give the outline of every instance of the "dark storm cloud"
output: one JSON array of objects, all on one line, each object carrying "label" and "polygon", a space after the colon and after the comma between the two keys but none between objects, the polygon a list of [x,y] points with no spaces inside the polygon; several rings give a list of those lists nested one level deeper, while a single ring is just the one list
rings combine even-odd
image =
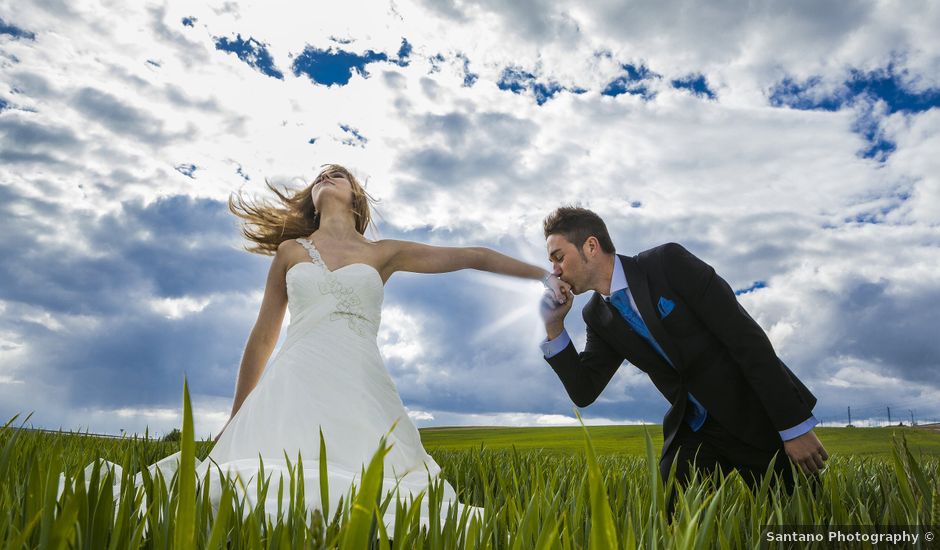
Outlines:
[{"label": "dark storm cloud", "polygon": [[[250,255],[235,248],[235,222],[224,202],[183,197],[164,198],[148,205],[125,203],[122,212],[96,218],[78,211],[67,211],[52,202],[20,196],[12,187],[0,185],[0,231],[18,238],[0,240],[0,299],[14,307],[42,311],[54,320],[82,314],[86,320],[66,331],[51,331],[43,325],[5,316],[4,325],[30,343],[30,383],[48,383],[67,389],[69,405],[109,408],[127,405],[176,405],[183,373],[187,373],[192,387],[209,394],[231,395],[239,360],[254,314],[239,295],[261,289],[271,259]],[[93,244],[96,254],[89,258],[76,250],[39,244],[42,228],[36,217],[52,220],[64,216],[80,226],[84,239]],[[202,312],[171,321],[150,308],[150,299],[206,296],[220,293],[235,297],[231,303],[221,298],[210,303]],[[149,233],[153,239],[144,241],[134,236]],[[17,213],[27,210],[38,214],[25,216]]]},{"label": "dark storm cloud", "polygon": [[16,92],[34,98],[47,98],[56,96],[57,92],[52,87],[48,80],[40,74],[23,71],[19,71],[11,74],[11,88]]},{"label": "dark storm cloud", "polygon": [[[2,299],[31,304],[53,312],[99,315],[116,315],[127,309],[126,297],[152,293],[159,297],[175,297],[242,290],[254,269],[245,262],[245,254],[232,247],[235,223],[224,202],[182,197],[171,197],[158,200],[148,206],[125,203],[122,212],[95,218],[91,213],[67,212],[54,202],[25,197],[6,187],[0,187],[4,195],[0,210],[3,214],[0,230],[20,238],[0,241],[0,250],[3,254],[0,273]],[[50,220],[67,216],[71,223],[77,223],[86,239],[106,254],[89,258],[83,257],[72,251],[38,245],[38,233],[44,229],[32,216]],[[130,236],[150,233],[152,240],[142,242]],[[15,212],[24,208],[36,214],[24,217]]]},{"label": "dark storm cloud", "polygon": [[424,0],[423,4],[434,12],[457,22],[463,22],[471,19],[470,10],[476,11],[480,8],[500,16],[507,28],[511,29],[514,34],[519,34],[536,41],[573,41],[580,33],[579,25],[566,11],[553,2],[544,0],[525,0],[514,2],[501,2],[497,0],[487,0],[476,2],[472,6],[468,3],[451,0]]},{"label": "dark storm cloud", "polygon": [[396,188],[396,193],[404,200],[422,194],[424,186],[431,182],[436,186],[444,186],[455,190],[470,185],[475,181],[497,174],[512,174],[518,171],[518,152],[527,148],[537,128],[534,122],[503,113],[485,113],[470,115],[459,113],[451,113],[442,115],[424,115],[413,120],[416,135],[425,135],[430,143],[441,143],[406,151],[401,155],[400,167],[402,173],[412,175],[415,179],[404,183]]},{"label": "dark storm cloud", "polygon": [[205,112],[207,111],[220,112],[221,108],[215,97],[210,97],[202,99],[193,98],[181,87],[170,83],[165,90],[166,96],[169,101],[175,105],[194,109]]},{"label": "dark storm cloud", "polygon": [[[176,51],[177,59],[187,67],[191,67],[195,64],[203,64],[208,62],[210,57],[205,46],[197,41],[191,40],[175,26],[171,27],[166,21],[166,8],[161,6],[147,8],[150,19],[150,27],[155,36]],[[192,25],[185,28],[192,28]]]},{"label": "dark storm cloud", "polygon": [[114,95],[91,87],[85,87],[75,93],[72,100],[72,105],[89,118],[101,124],[116,133],[154,145],[163,145],[180,136],[163,130],[164,123],[142,109],[129,105]]},{"label": "dark storm cloud", "polygon": [[85,151],[85,146],[69,127],[50,124],[29,113],[13,112],[0,117],[0,160],[9,163],[40,163],[47,166],[60,165],[69,165],[69,160]]},{"label": "dark storm cloud", "polygon": [[937,368],[937,361],[940,356],[940,340],[936,336],[936,327],[940,325],[940,314],[933,305],[940,303],[940,284],[934,281],[926,281],[912,288],[897,289],[898,284],[887,280],[874,281],[858,281],[844,289],[844,293],[833,303],[835,323],[831,340],[831,357],[850,356],[879,365],[887,375],[940,388],[940,372]]},{"label": "dark storm cloud", "polygon": [[239,362],[250,328],[249,318],[222,306],[210,307],[196,315],[177,320],[169,320],[139,312],[133,312],[104,319],[95,334],[68,338],[44,338],[44,378],[70,388],[71,404],[75,406],[95,406],[106,408],[177,405],[185,373],[192,391],[223,396],[232,395]]}]

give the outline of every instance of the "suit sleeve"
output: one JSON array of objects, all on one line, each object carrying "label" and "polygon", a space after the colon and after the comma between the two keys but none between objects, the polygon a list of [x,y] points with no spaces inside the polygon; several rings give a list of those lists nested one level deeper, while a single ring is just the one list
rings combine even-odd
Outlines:
[{"label": "suit sleeve", "polygon": [[572,341],[567,346],[556,354],[546,359],[562,382],[569,396],[577,407],[585,407],[594,402],[613,376],[623,361],[623,357],[601,338],[588,324],[585,351],[578,353]]},{"label": "suit sleeve", "polygon": [[676,243],[669,243],[663,247],[665,273],[670,285],[682,298],[693,312],[724,345],[763,405],[777,431],[787,430],[805,421],[812,416],[811,408],[800,396],[795,385],[781,363],[764,331],[738,302],[735,293],[727,282],[717,274],[713,268]]}]

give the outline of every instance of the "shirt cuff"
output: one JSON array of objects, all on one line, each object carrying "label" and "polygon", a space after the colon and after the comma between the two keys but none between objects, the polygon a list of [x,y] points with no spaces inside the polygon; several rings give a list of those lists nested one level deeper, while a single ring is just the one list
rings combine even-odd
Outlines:
[{"label": "shirt cuff", "polygon": [[811,417],[805,421],[791,428],[779,432],[782,440],[787,441],[803,435],[813,429],[818,424],[818,420],[812,414]]},{"label": "shirt cuff", "polygon": [[553,339],[544,341],[540,345],[543,354],[546,359],[550,358],[559,353],[567,347],[571,341],[567,332],[564,328],[561,333]]}]

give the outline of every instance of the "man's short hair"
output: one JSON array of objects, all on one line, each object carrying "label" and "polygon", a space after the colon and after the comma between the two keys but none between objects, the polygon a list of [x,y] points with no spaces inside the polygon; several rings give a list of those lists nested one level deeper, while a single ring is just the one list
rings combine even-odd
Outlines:
[{"label": "man's short hair", "polygon": [[563,206],[558,208],[546,217],[543,223],[544,235],[546,239],[553,234],[559,234],[580,249],[590,236],[596,237],[603,251],[609,254],[615,254],[615,249],[604,221],[594,212],[584,208],[572,206]]}]

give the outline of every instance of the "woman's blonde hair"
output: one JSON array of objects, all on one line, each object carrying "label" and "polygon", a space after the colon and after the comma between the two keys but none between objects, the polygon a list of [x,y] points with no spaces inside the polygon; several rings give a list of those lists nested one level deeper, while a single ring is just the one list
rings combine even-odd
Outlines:
[{"label": "woman's blonde hair", "polygon": [[351,172],[341,165],[327,164],[313,181],[300,190],[293,190],[285,188],[283,193],[266,180],[266,184],[276,195],[281,204],[273,204],[266,200],[255,202],[245,199],[241,194],[241,190],[230,195],[228,202],[229,211],[246,221],[242,224],[241,232],[245,238],[255,244],[244,247],[247,251],[268,255],[274,254],[281,242],[299,237],[307,237],[319,228],[320,217],[313,203],[311,190],[315,182],[325,173],[340,172],[350,181],[353,193],[351,209],[356,220],[356,230],[363,235],[372,222],[370,202],[376,202],[366,191]]}]

